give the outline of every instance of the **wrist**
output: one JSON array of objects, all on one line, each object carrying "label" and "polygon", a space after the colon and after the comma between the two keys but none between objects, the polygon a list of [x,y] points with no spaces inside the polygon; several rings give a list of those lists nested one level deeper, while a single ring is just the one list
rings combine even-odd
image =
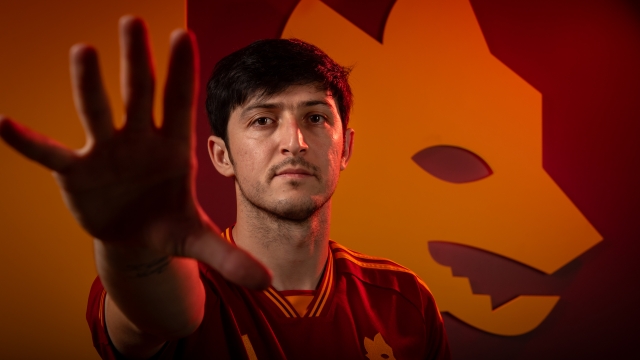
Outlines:
[{"label": "wrist", "polygon": [[94,239],[94,252],[96,261],[96,265],[100,274],[107,272],[119,274],[121,276],[133,278],[145,277],[164,272],[173,260],[173,256],[165,252],[138,245],[134,245],[124,242],[105,242],[98,239]]}]

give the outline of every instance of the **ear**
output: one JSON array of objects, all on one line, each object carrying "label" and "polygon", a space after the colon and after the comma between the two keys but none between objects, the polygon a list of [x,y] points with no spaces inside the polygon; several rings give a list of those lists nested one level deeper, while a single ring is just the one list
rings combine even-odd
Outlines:
[{"label": "ear", "polygon": [[344,170],[347,166],[352,154],[353,150],[353,146],[355,133],[352,128],[347,128],[344,134],[344,147],[341,161],[341,165],[340,170]]},{"label": "ear", "polygon": [[230,177],[235,175],[233,164],[230,162],[229,152],[225,143],[222,138],[211,135],[208,139],[207,145],[211,161],[219,173],[226,177]]}]

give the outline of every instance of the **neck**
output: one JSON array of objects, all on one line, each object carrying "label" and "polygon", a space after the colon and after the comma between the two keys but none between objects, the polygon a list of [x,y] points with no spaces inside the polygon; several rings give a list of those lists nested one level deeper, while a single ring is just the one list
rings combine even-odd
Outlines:
[{"label": "neck", "polygon": [[233,236],[237,245],[247,251],[260,261],[271,270],[273,277],[272,286],[278,290],[315,290],[321,278],[328,256],[329,227],[331,204],[330,199],[317,211],[307,219],[300,221],[294,221],[278,217],[255,206],[243,198],[238,200],[237,222],[233,230]]}]

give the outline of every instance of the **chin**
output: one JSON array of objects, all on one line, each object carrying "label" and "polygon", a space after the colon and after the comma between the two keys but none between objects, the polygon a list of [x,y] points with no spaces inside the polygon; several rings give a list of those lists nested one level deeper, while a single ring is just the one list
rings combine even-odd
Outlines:
[{"label": "chin", "polygon": [[264,209],[266,210],[279,218],[287,220],[300,222],[305,221],[314,215],[325,203],[319,204],[310,199],[306,199],[301,201],[293,201],[289,199],[280,200],[269,209]]},{"label": "chin", "polygon": [[[245,188],[236,178],[237,188],[243,199],[253,207],[268,215],[281,220],[296,222],[303,222],[308,220],[321,210],[328,202],[333,192],[328,193],[316,187],[308,188],[309,184],[299,181],[294,180],[288,181],[285,188],[281,188],[269,192],[259,186]],[[274,196],[274,193],[279,193],[279,196]]]}]

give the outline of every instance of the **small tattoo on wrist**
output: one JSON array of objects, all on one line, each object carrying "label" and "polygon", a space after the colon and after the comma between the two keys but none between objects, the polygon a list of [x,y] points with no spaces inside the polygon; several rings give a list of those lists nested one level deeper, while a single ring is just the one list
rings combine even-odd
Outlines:
[{"label": "small tattoo on wrist", "polygon": [[161,274],[168,266],[172,260],[172,256],[166,256],[150,263],[139,265],[129,266],[129,270],[133,272],[135,277],[144,277],[156,274]]}]

